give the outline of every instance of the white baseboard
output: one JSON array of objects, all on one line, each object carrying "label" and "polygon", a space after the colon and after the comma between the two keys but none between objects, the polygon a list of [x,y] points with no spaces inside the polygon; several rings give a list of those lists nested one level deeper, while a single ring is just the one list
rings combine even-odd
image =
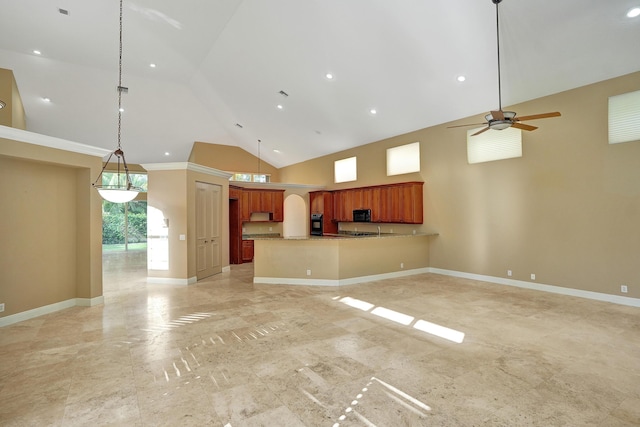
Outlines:
[{"label": "white baseboard", "polygon": [[227,273],[231,271],[231,266],[229,265],[224,267],[223,266],[222,271],[223,273]]},{"label": "white baseboard", "polygon": [[92,298],[74,298],[25,311],[0,318],[0,327],[2,327],[52,313],[65,309],[78,306],[83,307],[88,307],[103,304],[105,300],[103,296]]},{"label": "white baseboard", "polygon": [[104,296],[101,295],[101,296],[93,298],[76,298],[76,306],[87,307],[91,307],[96,305],[100,305],[104,304]]},{"label": "white baseboard", "polygon": [[261,277],[254,277],[253,284],[274,284],[293,285],[316,286],[344,286],[387,279],[407,276],[419,274],[428,273],[429,269],[427,267],[423,268],[406,270],[380,274],[342,279],[308,279]]},{"label": "white baseboard", "polygon": [[191,277],[186,279],[174,278],[147,277],[147,283],[150,284],[173,285],[191,285],[197,282],[197,277]]},{"label": "white baseboard", "polygon": [[640,299],[596,292],[562,287],[551,285],[504,278],[442,269],[436,268],[428,268],[430,273],[470,279],[498,284],[523,288],[553,293],[595,300],[636,307],[640,307]]}]

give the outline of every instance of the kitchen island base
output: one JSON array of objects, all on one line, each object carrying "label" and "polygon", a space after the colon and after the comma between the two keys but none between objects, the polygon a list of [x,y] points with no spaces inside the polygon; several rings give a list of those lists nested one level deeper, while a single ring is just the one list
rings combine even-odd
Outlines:
[{"label": "kitchen island base", "polygon": [[254,241],[254,284],[314,285],[327,286],[342,286],[428,272],[429,262],[429,252],[428,247],[430,235],[390,235],[356,238],[311,238],[289,239],[258,239]]}]

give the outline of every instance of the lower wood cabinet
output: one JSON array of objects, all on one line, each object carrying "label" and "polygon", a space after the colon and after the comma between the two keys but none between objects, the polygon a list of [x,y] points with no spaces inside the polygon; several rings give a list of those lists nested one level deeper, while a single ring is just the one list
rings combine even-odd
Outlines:
[{"label": "lower wood cabinet", "polygon": [[254,257],[254,241],[252,240],[243,240],[242,243],[242,261],[245,262],[252,262]]}]

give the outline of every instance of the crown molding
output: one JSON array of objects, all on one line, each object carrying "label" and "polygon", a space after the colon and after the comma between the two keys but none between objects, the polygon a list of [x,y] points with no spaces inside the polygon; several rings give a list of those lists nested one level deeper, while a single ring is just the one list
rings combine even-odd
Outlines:
[{"label": "crown molding", "polygon": [[111,153],[111,150],[79,143],[59,138],[49,136],[11,127],[0,125],[0,138],[3,138],[20,142],[32,144],[67,151],[94,156],[103,158]]}]

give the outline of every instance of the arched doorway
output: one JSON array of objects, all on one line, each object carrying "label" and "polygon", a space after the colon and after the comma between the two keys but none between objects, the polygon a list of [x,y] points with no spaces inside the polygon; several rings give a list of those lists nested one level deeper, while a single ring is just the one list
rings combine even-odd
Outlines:
[{"label": "arched doorway", "polygon": [[285,237],[304,236],[308,234],[307,228],[308,224],[307,217],[307,209],[305,201],[300,195],[294,194],[290,194],[284,201],[284,209],[283,236]]}]

